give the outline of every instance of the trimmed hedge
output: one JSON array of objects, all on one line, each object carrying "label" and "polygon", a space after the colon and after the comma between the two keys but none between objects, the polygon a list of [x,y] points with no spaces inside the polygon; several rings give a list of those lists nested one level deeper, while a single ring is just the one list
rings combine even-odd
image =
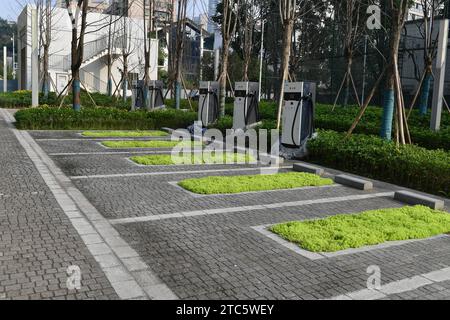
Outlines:
[{"label": "trimmed hedge", "polygon": [[448,197],[450,193],[450,153],[443,150],[429,150],[417,146],[411,145],[397,147],[394,143],[385,141],[378,137],[365,135],[353,135],[350,139],[345,139],[345,134],[332,131],[319,131],[318,137],[309,142],[308,147],[310,161],[326,166],[372,178],[378,179],[411,188]]},{"label": "trimmed hedge", "polygon": [[[124,101],[120,98],[110,97],[106,95],[98,93],[90,93],[91,97],[84,91],[81,91],[81,105],[85,108],[91,108],[95,107],[91,99],[91,98],[95,101],[97,106],[105,106],[128,110],[131,108],[131,100]],[[29,108],[32,102],[31,91],[22,90],[20,91],[10,92],[4,93],[0,93],[0,108],[12,108],[16,109]],[[43,93],[40,93],[39,101],[41,105],[59,106],[60,101],[57,101],[57,95],[53,92],[49,92],[49,96],[45,100]],[[70,93],[65,99],[65,106],[69,106],[72,100],[72,96]]]},{"label": "trimmed hedge", "polygon": [[81,111],[77,112],[70,108],[63,108],[59,109],[46,106],[43,106],[38,108],[26,109],[18,111],[15,116],[16,120],[16,126],[18,129],[39,130],[157,130],[164,127],[177,128],[185,128],[192,124],[197,118],[196,113],[173,110],[163,110],[152,112],[130,112],[113,108],[83,108]]},{"label": "trimmed hedge", "polygon": [[[429,129],[430,121],[430,115],[424,117],[420,115],[417,110],[414,110],[409,120],[410,130],[412,138],[414,144],[430,149],[440,149],[450,150],[450,115],[444,111],[442,115],[442,129],[438,132],[434,132]],[[319,129],[330,130],[341,132],[347,132],[354,121],[359,111],[359,107],[355,106],[343,107],[337,107],[333,112],[331,105],[316,104],[315,127]],[[378,135],[381,127],[382,109],[378,107],[368,107],[362,119],[354,132],[363,134]],[[260,115],[263,120],[265,129],[275,128],[277,115],[277,105],[272,102],[262,101],[260,104]],[[231,128],[224,126],[230,121],[227,119],[218,123],[215,127],[221,130],[225,128]],[[226,105],[226,113],[229,117],[233,115],[233,105]]]}]

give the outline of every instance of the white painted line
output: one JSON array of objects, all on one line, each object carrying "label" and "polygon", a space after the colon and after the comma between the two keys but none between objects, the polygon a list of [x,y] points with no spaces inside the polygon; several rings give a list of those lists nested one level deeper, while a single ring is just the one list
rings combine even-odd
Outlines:
[{"label": "white painted line", "polygon": [[[27,132],[17,130],[12,126],[13,118],[6,110],[0,109],[1,114],[35,166],[69,220],[77,231],[80,237],[105,274],[120,299],[164,298],[177,299],[176,295],[154,275],[147,265],[127,243],[121,239],[118,233],[104,217],[90,203],[79,190],[74,187],[71,182],[42,150]],[[153,286],[141,285],[138,279],[134,276],[137,266],[142,267],[139,271],[157,280]],[[123,261],[130,258],[134,259],[132,265],[129,260]],[[157,289],[162,289],[159,297]],[[129,269],[130,264],[134,269]]]},{"label": "white painted line", "polygon": [[375,300],[389,297],[390,295],[403,293],[413,291],[426,286],[434,284],[438,284],[443,282],[450,281],[450,268],[449,267],[438,270],[393,282],[387,284],[378,289],[365,289],[352,292],[331,298],[330,300]]},{"label": "white painted line", "polygon": [[348,249],[335,252],[313,252],[303,249],[296,244],[286,240],[274,233],[268,230],[272,225],[264,225],[262,226],[258,226],[250,227],[254,230],[257,231],[266,237],[271,239],[284,247],[285,247],[294,252],[311,260],[317,260],[330,258],[360,253],[373,251],[388,248],[399,246],[422,241],[432,240],[444,238],[449,238],[450,236],[446,235],[441,235],[424,239],[419,239],[400,241],[392,241],[384,243],[377,245],[367,246],[359,248]]},{"label": "white painted line", "polygon": [[202,216],[216,214],[223,214],[252,211],[257,210],[273,209],[290,207],[294,207],[315,204],[333,203],[336,202],[353,201],[367,199],[385,197],[392,197],[394,193],[392,192],[388,192],[384,193],[380,193],[360,195],[326,198],[311,200],[306,200],[291,202],[287,202],[265,205],[244,206],[240,207],[233,207],[214,209],[196,211],[189,211],[162,215],[158,215],[113,219],[109,220],[112,225],[137,223],[164,220],[182,217],[191,217],[193,212],[195,216]]},{"label": "white painted line", "polygon": [[208,194],[198,194],[190,191],[180,186],[178,183],[182,181],[175,181],[167,183],[185,193],[189,194],[191,197],[198,198],[204,198],[222,196],[236,196],[241,195],[258,194],[278,192],[294,191],[305,190],[320,189],[324,189],[342,187],[342,185],[336,184],[321,186],[311,186],[301,187],[286,189],[277,189],[269,190],[253,191],[234,193],[230,193]]},{"label": "white painted line", "polygon": [[[137,173],[121,174],[99,175],[77,176],[71,176],[70,179],[74,180],[97,179],[119,178],[140,177],[150,176],[173,175],[180,175],[195,174],[210,173],[233,172],[239,172],[265,170],[273,170],[273,168],[267,167],[245,168],[237,168],[217,169],[207,170],[206,168],[209,166],[215,166],[213,165],[201,165],[205,166],[205,170],[179,171],[155,172],[147,172]],[[280,169],[291,169],[293,166],[285,166]],[[165,167],[169,168],[174,166],[149,166],[152,167]],[[188,165],[181,165],[177,167],[190,166]],[[234,164],[229,166],[235,166]],[[149,167],[148,165],[144,167]]]}]

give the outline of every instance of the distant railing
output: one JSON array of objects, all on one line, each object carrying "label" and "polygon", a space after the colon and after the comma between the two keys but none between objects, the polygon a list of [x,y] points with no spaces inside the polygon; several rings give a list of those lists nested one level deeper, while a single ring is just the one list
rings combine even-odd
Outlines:
[{"label": "distant railing", "polygon": [[[108,49],[109,40],[109,36],[107,35],[96,40],[89,42],[85,43],[83,49],[83,62],[85,62]],[[123,44],[124,36],[123,36],[116,37],[112,39],[111,47],[113,51],[114,49],[122,48]],[[64,56],[62,63],[63,66],[67,71],[71,69],[71,54]]]}]

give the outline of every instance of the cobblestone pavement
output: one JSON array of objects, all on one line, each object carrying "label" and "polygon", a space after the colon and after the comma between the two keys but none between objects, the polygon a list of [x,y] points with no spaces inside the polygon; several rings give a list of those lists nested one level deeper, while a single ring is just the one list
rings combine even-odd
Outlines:
[{"label": "cobblestone pavement", "polygon": [[[172,183],[186,178],[216,175],[241,175],[259,173],[259,166],[166,166],[144,167],[136,165],[127,160],[136,150],[121,150],[105,149],[97,143],[102,140],[82,138],[77,132],[31,131],[30,134],[55,164],[96,210],[114,226],[115,230],[173,295],[181,299],[328,299],[365,289],[367,285],[369,266],[379,266],[382,284],[395,284],[400,281],[450,267],[450,237],[441,237],[317,260],[311,260],[261,234],[253,228],[287,221],[318,218],[345,213],[355,213],[371,209],[398,207],[404,205],[393,200],[389,193],[403,188],[376,181],[374,190],[365,192],[338,185],[327,187],[228,195],[196,196],[177,187]],[[401,290],[385,297],[389,299],[446,299],[450,297],[450,274],[448,279]],[[327,175],[332,176],[338,172],[327,169]],[[446,200],[446,210],[450,209],[450,203]],[[137,150],[152,153],[156,150]],[[284,171],[290,170],[285,163]]]},{"label": "cobblestone pavement", "polygon": [[[0,265],[0,299],[117,299],[117,295],[111,285],[58,204],[30,159],[2,118],[0,118]],[[67,268],[73,265],[79,266],[81,270],[81,290],[68,290],[67,285]]]}]

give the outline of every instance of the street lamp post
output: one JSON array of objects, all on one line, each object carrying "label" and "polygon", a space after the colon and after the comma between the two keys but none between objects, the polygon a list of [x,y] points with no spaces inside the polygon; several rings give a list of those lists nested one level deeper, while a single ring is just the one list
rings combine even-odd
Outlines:
[{"label": "street lamp post", "polygon": [[16,72],[15,55],[15,35],[13,32],[13,35],[11,39],[12,41],[12,51],[13,49],[12,54],[12,70],[13,80],[17,79],[16,78]]}]

